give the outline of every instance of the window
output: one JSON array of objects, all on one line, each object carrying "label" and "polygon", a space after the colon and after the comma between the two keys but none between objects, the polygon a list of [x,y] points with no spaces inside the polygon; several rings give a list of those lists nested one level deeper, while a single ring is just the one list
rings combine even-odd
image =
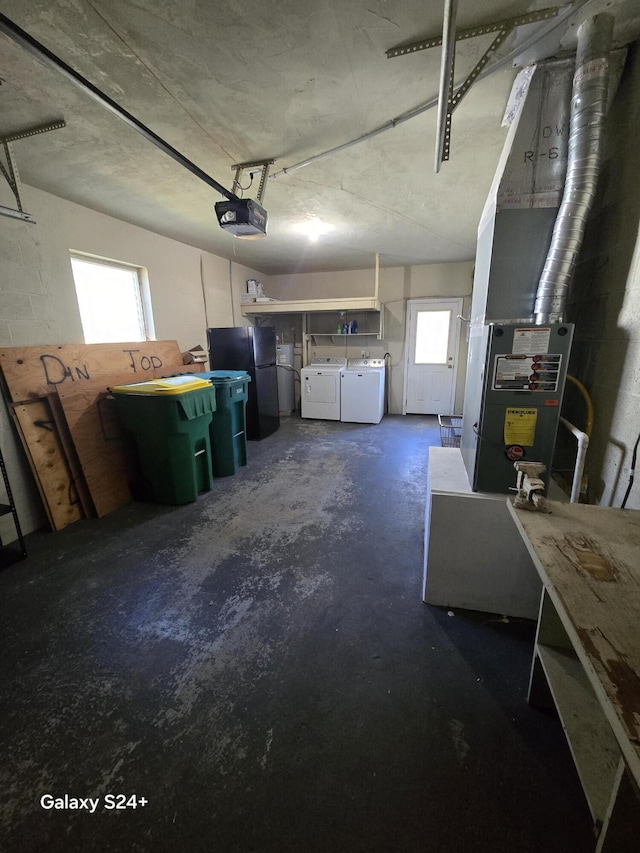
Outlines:
[{"label": "window", "polygon": [[85,343],[133,342],[153,339],[153,327],[145,273],[143,269],[134,266],[71,253],[71,261],[84,335]]},{"label": "window", "polygon": [[449,341],[449,330],[451,315],[450,311],[440,311],[431,310],[427,311],[419,311],[417,318],[415,364],[447,364],[447,357]]}]

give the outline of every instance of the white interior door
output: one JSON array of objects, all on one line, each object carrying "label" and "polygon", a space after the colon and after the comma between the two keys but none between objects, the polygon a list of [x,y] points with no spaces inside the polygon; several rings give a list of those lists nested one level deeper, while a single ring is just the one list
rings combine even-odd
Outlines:
[{"label": "white interior door", "polygon": [[459,319],[462,309],[462,299],[426,299],[422,300],[409,300],[407,305],[406,346],[407,360],[405,368],[405,414],[454,414],[454,407],[459,337]]}]

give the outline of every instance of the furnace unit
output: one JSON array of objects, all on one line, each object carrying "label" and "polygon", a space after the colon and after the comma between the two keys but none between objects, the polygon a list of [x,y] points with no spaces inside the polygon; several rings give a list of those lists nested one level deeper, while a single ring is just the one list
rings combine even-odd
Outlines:
[{"label": "furnace unit", "polygon": [[477,345],[484,356],[479,407],[471,427],[470,440],[462,442],[461,449],[473,491],[507,493],[515,484],[514,462],[519,460],[542,462],[550,472],[573,333],[573,325],[564,323],[539,326],[520,324],[490,324],[484,328]]}]

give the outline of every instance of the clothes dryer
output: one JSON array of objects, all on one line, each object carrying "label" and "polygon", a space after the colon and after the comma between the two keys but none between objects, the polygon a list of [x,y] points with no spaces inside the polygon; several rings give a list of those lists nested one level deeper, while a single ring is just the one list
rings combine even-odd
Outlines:
[{"label": "clothes dryer", "polygon": [[302,369],[301,374],[302,393],[301,398],[301,417],[306,418],[340,420],[341,396],[340,377],[347,364],[346,358],[330,357],[315,357],[311,363]]},{"label": "clothes dryer", "polygon": [[384,359],[376,358],[348,359],[347,365],[341,375],[341,421],[348,422],[378,424],[382,418],[384,413],[385,383],[386,368]]}]

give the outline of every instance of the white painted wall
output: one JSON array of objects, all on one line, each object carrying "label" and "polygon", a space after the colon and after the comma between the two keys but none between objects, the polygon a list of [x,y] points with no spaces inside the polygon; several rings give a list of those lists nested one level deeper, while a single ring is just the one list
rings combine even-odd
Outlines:
[{"label": "white painted wall", "polygon": [[[148,274],[156,338],[177,340],[182,352],[198,344],[206,348],[206,328],[212,326],[241,325],[240,292],[244,292],[246,278],[259,277],[256,272],[190,246],[25,186],[22,194],[25,209],[35,217],[36,225],[4,217],[0,219],[0,346],[23,346],[39,344],[66,344],[84,341],[68,251],[75,250],[144,267]],[[34,483],[4,401],[0,406],[0,442],[23,529],[28,533],[46,522]],[[0,534],[6,542],[14,538],[13,523],[0,518]],[[14,208],[13,198],[3,195],[0,202]],[[234,305],[231,296],[232,286],[234,291]]]},{"label": "white painted wall", "polygon": [[[373,357],[383,357],[387,351],[390,355],[391,374],[390,391],[390,413],[401,413],[405,366],[405,329],[407,300],[415,298],[464,297],[463,315],[468,316],[471,295],[473,262],[465,262],[409,267],[380,268],[379,276],[379,298],[383,305],[384,340],[362,337],[345,339],[338,344],[316,345],[310,354],[359,357],[362,348],[366,348]],[[293,276],[271,276],[268,282],[268,295],[278,299],[296,299],[373,296],[375,292],[375,278],[374,269],[353,271],[301,274]],[[466,326],[463,322],[460,335],[456,395],[456,412],[461,412],[467,359]]]},{"label": "white painted wall", "polygon": [[[389,270],[390,275],[380,276],[380,297],[385,306],[384,326],[387,349],[391,354],[391,375],[390,412],[402,412],[406,352],[405,347],[406,304],[408,299],[425,298],[463,297],[463,316],[468,316],[470,308],[473,266],[473,262],[463,262],[409,267]],[[467,324],[462,321],[457,356],[457,380],[455,400],[455,413],[461,413],[466,373],[467,351]]]},{"label": "white painted wall", "polygon": [[335,298],[369,296],[374,296],[375,280],[374,269],[343,272],[312,273],[289,275],[270,276],[268,280],[268,295],[280,300],[323,298]]}]

